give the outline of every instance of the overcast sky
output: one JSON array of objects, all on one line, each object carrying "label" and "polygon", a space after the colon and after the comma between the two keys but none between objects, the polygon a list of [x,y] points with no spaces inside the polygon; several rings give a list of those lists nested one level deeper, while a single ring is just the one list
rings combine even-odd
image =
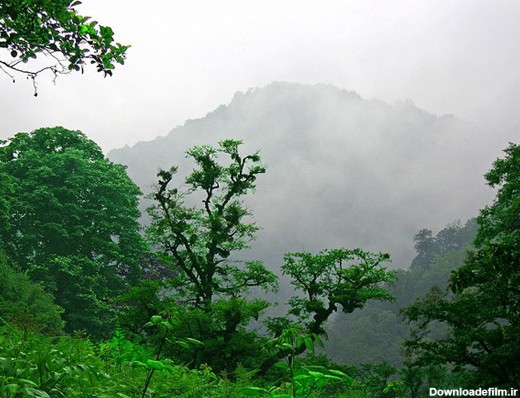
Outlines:
[{"label": "overcast sky", "polygon": [[520,100],[520,1],[516,0],[329,0],[320,2],[307,0],[189,1],[155,0],[151,2],[128,0],[84,0],[79,11],[114,29],[119,42],[132,45],[125,65],[116,69],[114,77],[105,79],[94,71],[58,78],[55,87],[48,75],[39,78],[39,97],[33,98],[31,83],[20,77],[14,85],[7,76],[0,74],[0,138],[6,138],[19,131],[29,131],[39,127],[60,125],[81,130],[107,150],[164,135],[187,119],[201,117],[221,104],[229,102],[236,91],[265,85],[272,81],[289,81],[305,83],[328,83],[357,92],[366,99],[376,98],[392,103],[397,100],[411,99],[420,107],[437,114],[452,113],[465,120],[474,121],[491,134],[499,134],[506,139],[518,141]]}]

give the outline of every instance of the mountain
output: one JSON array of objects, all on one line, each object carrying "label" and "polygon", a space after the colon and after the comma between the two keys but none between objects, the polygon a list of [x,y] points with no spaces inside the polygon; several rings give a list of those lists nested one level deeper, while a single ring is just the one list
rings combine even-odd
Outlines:
[{"label": "mountain", "polygon": [[474,126],[451,115],[438,116],[421,109],[408,100],[391,105],[381,101],[365,99],[353,92],[322,84],[273,83],[268,86],[237,93],[228,105],[222,105],[202,118],[188,121],[182,126],[174,128],[167,136],[112,151],[107,156],[113,161],[127,165],[130,176],[146,193],[155,181],[157,170],[179,164],[180,176],[192,170],[183,153],[194,144],[214,144],[225,137],[245,140],[244,153],[259,150],[268,172],[258,179],[256,194],[246,200],[262,230],[247,256],[263,259],[270,268],[278,270],[284,252],[315,251],[325,248],[345,247],[390,252],[393,260],[392,267],[407,267],[413,257],[413,236],[423,227],[437,230],[454,220],[470,218],[491,199],[492,193],[485,185],[482,176],[499,153],[490,153],[484,134]]}]

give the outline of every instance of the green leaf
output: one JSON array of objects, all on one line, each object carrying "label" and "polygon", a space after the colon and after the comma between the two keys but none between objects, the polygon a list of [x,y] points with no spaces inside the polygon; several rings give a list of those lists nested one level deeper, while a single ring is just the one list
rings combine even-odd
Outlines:
[{"label": "green leaf", "polygon": [[172,324],[168,321],[162,321],[161,323],[160,321],[160,326],[165,329],[170,330],[174,329],[173,328]]},{"label": "green leaf", "polygon": [[343,372],[340,371],[335,369],[328,369],[328,372],[334,375],[345,378],[349,378],[350,380],[350,377]]},{"label": "green leaf", "polygon": [[8,384],[4,387],[7,392],[11,395],[16,396],[17,393],[19,389],[19,385],[18,384],[14,384],[10,383],[12,384]]},{"label": "green leaf", "polygon": [[140,361],[133,361],[132,364],[135,367],[148,368],[147,364]]},{"label": "green leaf", "polygon": [[181,340],[177,340],[176,343],[183,348],[188,349],[190,349],[191,348],[189,344],[185,341]]},{"label": "green leaf", "polygon": [[342,381],[342,378],[337,376],[332,375],[328,375],[326,374],[322,376],[325,377],[323,378],[330,380]]},{"label": "green leaf", "polygon": [[320,372],[313,371],[309,371],[309,375],[310,375],[318,379],[324,377],[324,374]]},{"label": "green leaf", "polygon": [[164,370],[166,367],[163,362],[149,359],[149,360],[146,361],[146,365],[151,368],[157,370]]},{"label": "green leaf", "polygon": [[314,379],[315,377],[309,374],[302,374],[300,375],[294,376],[294,380],[297,381],[303,381],[311,379]]},{"label": "green leaf", "polygon": [[291,344],[287,343],[283,343],[279,345],[281,346],[279,347],[293,351],[294,349],[294,348]]},{"label": "green leaf", "polygon": [[36,388],[39,386],[36,383],[31,380],[27,379],[20,378],[19,381],[20,382],[26,385],[32,386],[32,387]]},{"label": "green leaf", "polygon": [[304,336],[304,341],[306,348],[312,351],[314,351],[315,347],[314,343],[311,337],[309,336]]},{"label": "green leaf", "polygon": [[187,337],[185,340],[189,342],[194,345],[203,346],[204,344],[199,340],[192,338]]}]

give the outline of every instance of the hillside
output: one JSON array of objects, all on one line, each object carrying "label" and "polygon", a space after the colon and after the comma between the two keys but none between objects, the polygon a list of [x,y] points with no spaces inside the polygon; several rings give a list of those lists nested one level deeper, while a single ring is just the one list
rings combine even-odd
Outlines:
[{"label": "hillside", "polygon": [[293,83],[273,83],[265,87],[237,93],[228,105],[222,105],[202,118],[188,121],[182,126],[174,128],[167,136],[112,151],[107,156],[113,161],[127,165],[130,176],[146,193],[154,182],[157,171],[175,164],[180,166],[180,177],[191,170],[184,157],[185,150],[195,144],[213,144],[224,138],[244,139],[246,151],[259,150],[268,171],[258,182],[256,195],[247,200],[262,231],[249,254],[264,260],[269,268],[278,269],[283,253],[293,251],[309,251],[342,246],[390,252],[393,260],[392,267],[408,267],[413,256],[413,236],[421,228],[439,229],[452,221],[472,217],[492,196],[484,185],[482,175],[497,154],[484,152],[485,145],[477,128],[450,115],[438,116],[416,107],[411,101],[397,102],[392,105],[376,100],[366,100],[353,92],[326,85],[304,85]]}]

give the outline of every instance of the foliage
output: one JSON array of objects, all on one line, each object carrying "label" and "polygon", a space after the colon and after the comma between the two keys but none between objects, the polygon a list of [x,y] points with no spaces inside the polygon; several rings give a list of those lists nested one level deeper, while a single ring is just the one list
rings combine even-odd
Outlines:
[{"label": "foliage", "polygon": [[54,297],[43,289],[41,285],[31,281],[26,274],[16,270],[9,266],[2,252],[0,252],[0,325],[6,321],[12,322],[27,331],[31,329],[51,332],[52,331],[60,331],[63,327],[63,322],[60,316],[63,310],[54,303]]},{"label": "foliage", "polygon": [[[137,188],[128,179],[123,168],[106,161],[98,147],[79,132],[56,128],[17,135],[0,147],[0,179],[5,182],[0,203],[0,235],[10,263],[0,260],[0,395],[8,397],[230,397],[254,396],[287,397],[359,397],[392,398],[423,395],[428,384],[448,388],[479,385],[513,385],[517,382],[514,363],[518,345],[517,315],[518,203],[518,150],[513,145],[488,175],[489,183],[500,187],[496,202],[481,213],[477,250],[466,259],[466,249],[475,229],[474,222],[452,224],[436,234],[422,229],[415,239],[418,254],[410,271],[391,272],[382,266],[390,255],[354,249],[323,250],[317,253],[287,253],[281,272],[290,277],[298,295],[291,299],[289,317],[271,319],[267,329],[275,335],[270,341],[251,326],[269,306],[265,300],[248,298],[251,288],[273,289],[277,278],[258,261],[240,261],[239,252],[247,247],[257,228],[241,199],[255,188],[256,177],[265,171],[257,154],[242,156],[238,150],[240,141],[222,141],[218,147],[194,147],[187,153],[197,166],[178,188],[170,188],[176,169],[160,171],[148,237],[157,252],[144,254],[137,224]],[[356,368],[338,367],[322,355],[301,355],[322,348],[326,322],[338,311],[346,314],[363,339],[341,343],[346,354],[353,344],[359,350],[393,351],[406,332],[398,320],[398,310],[433,285],[440,285],[407,310],[407,316],[417,324],[401,371],[387,363],[366,364]],[[57,303],[66,309],[67,332],[85,327],[96,338],[110,335],[117,310],[118,325],[109,341],[90,342],[81,331],[74,336],[49,337],[32,331],[50,332],[61,327],[60,310],[48,292],[56,293]],[[465,261],[451,276],[449,293],[444,290],[449,272]],[[478,363],[464,360],[478,352]],[[336,324],[333,333],[346,331]],[[479,345],[491,348],[480,352]],[[30,281],[29,275],[42,285]]]},{"label": "foliage", "polygon": [[306,296],[302,297],[293,297],[290,301],[291,313],[298,316],[301,320],[307,320],[312,316],[308,326],[309,332],[318,335],[324,334],[323,323],[335,312],[339,309],[348,314],[362,307],[370,300],[390,300],[394,297],[388,292],[383,283],[393,281],[395,277],[395,273],[382,267],[381,263],[390,259],[389,255],[381,253],[376,254],[360,250],[337,249],[335,250],[325,250],[316,254],[304,253],[292,253],[286,254],[282,270],[285,275],[289,275],[294,286]]},{"label": "foliage", "polygon": [[163,288],[162,282],[157,280],[145,280],[134,286],[129,286],[126,292],[114,298],[114,302],[118,310],[117,317],[117,322],[127,335],[131,335],[133,339],[138,341],[146,335],[146,328],[143,326],[149,321],[151,317],[158,314],[173,305],[173,301],[170,297],[162,295],[160,293]]},{"label": "foliage", "polygon": [[152,355],[148,347],[140,345],[126,338],[126,337],[120,328],[116,328],[111,339],[105,342],[99,343],[99,355],[104,361],[107,369],[111,366],[122,370],[123,364],[127,363],[131,364],[136,361],[141,362],[146,362]]},{"label": "foliage", "polygon": [[465,246],[467,242],[473,240],[478,228],[475,220],[469,220],[463,228],[458,221],[442,229],[434,238],[430,229],[423,229],[414,236],[415,248],[417,255],[413,260],[410,268],[413,270],[418,268],[429,269],[433,260],[437,256],[442,255],[451,251],[459,249]]},{"label": "foliage", "polygon": [[82,397],[93,396],[98,387],[93,380],[105,378],[103,374],[96,369],[97,365],[92,347],[81,341],[69,340],[69,344],[65,346],[60,343],[53,344],[51,339],[32,334],[23,335],[7,326],[0,330],[0,391],[2,396],[7,398],[24,397],[46,398],[51,397]]},{"label": "foliage", "polygon": [[474,388],[475,384],[470,377],[470,372],[463,369],[455,369],[449,365],[429,364],[421,364],[415,361],[411,357],[407,357],[404,365],[399,372],[405,393],[412,398],[423,397],[429,396],[429,387],[432,386],[439,389],[455,389],[463,387],[470,388]]},{"label": "foliage", "polygon": [[399,395],[400,384],[395,379],[397,369],[385,362],[382,362],[377,364],[366,364],[362,365],[360,381],[367,394],[375,398],[389,398]]},{"label": "foliage", "polygon": [[298,355],[304,351],[308,350],[313,352],[317,346],[323,347],[323,343],[317,334],[304,334],[299,326],[293,326],[283,330],[278,337],[269,341],[265,349],[277,351],[286,357],[286,362],[280,362],[275,365],[286,373],[289,382],[284,382],[279,386],[273,386],[269,388],[255,387],[247,387],[242,390],[243,394],[249,396],[268,396],[274,398],[309,397],[324,389],[327,383],[352,383],[352,379],[339,370],[331,369],[321,366],[312,366],[299,364]]},{"label": "foliage", "polygon": [[[236,398],[243,397],[242,389],[251,383],[254,372],[248,372],[240,367],[234,382],[224,376],[220,376],[207,367],[203,367],[199,370],[191,370],[177,363],[174,358],[157,358],[150,348],[136,344],[126,338],[118,329],[110,341],[96,345],[85,339],[66,337],[50,337],[32,333],[24,334],[9,326],[0,327],[0,396],[8,398],[30,397],[105,398],[143,397],[143,386],[147,381],[152,370],[154,372],[144,396],[151,397],[219,398],[223,397]],[[170,330],[163,322],[170,323],[162,316],[151,320],[152,326]]]},{"label": "foliage", "polygon": [[139,231],[138,189],[127,176],[123,166],[114,164],[105,159],[99,147],[80,132],[67,130],[61,127],[39,129],[31,133],[19,133],[0,147],[0,163],[12,182],[12,192],[8,197],[9,223],[4,230],[0,231],[9,259],[54,293],[58,304],[63,307],[67,330],[85,329],[92,333],[104,333],[90,322],[94,320],[107,324],[110,309],[107,301],[124,286],[124,280],[134,281],[138,274],[138,259],[144,247]]},{"label": "foliage", "polygon": [[[232,254],[247,247],[258,228],[249,218],[251,214],[244,206],[241,198],[254,189],[257,176],[265,172],[257,153],[243,156],[239,153],[240,141],[226,140],[219,143],[218,147],[204,146],[193,147],[186,155],[194,160],[196,167],[185,179],[185,188],[169,188],[177,168],[158,173],[159,181],[153,197],[157,203],[149,209],[153,223],[147,231],[150,241],[159,251],[158,255],[162,263],[170,265],[175,275],[167,281],[167,286],[177,301],[185,303],[186,311],[181,315],[186,320],[183,335],[201,340],[205,343],[204,349],[196,353],[195,363],[199,367],[203,362],[201,356],[214,365],[210,358],[214,358],[227,369],[234,367],[239,359],[238,352],[231,343],[239,333],[244,338],[249,335],[244,328],[252,318],[257,318],[267,304],[260,300],[249,301],[245,298],[252,287],[259,288],[267,291],[276,288],[276,276],[259,261],[238,261]],[[189,206],[190,201],[201,201],[202,206]],[[246,351],[254,353],[254,345]],[[222,351],[227,353],[223,358]]]},{"label": "foliage", "polygon": [[31,267],[30,272],[32,278],[40,282],[55,295],[57,301],[65,310],[64,317],[66,321],[66,331],[84,330],[96,336],[107,336],[111,333],[113,326],[112,320],[115,316],[115,310],[109,301],[111,297],[122,289],[122,280],[107,266],[100,262],[81,256],[53,256],[47,261]]},{"label": "foliage", "polygon": [[144,384],[141,396],[145,397],[155,371],[167,372],[172,370],[171,361],[161,357],[166,342],[176,344],[186,349],[190,349],[190,344],[201,344],[198,340],[187,338],[188,339],[175,338],[170,334],[179,321],[176,315],[166,311],[162,316],[156,315],[151,317],[150,321],[144,326],[149,327],[155,327],[159,329],[159,345],[156,353],[153,359],[149,359],[145,362],[139,361],[133,361],[134,365],[144,368],[148,370],[147,378]]},{"label": "foliage", "polygon": [[[519,221],[520,207],[520,147],[512,144],[505,150],[506,156],[502,159],[498,159],[486,177],[490,186],[499,188],[494,203],[482,210],[478,218],[479,230],[475,241],[476,251],[470,254],[464,265],[452,273],[449,293],[438,290],[432,292],[406,310],[406,316],[416,327],[413,337],[407,344],[408,349],[413,351],[418,362],[428,364],[449,364],[458,369],[474,369],[474,378],[471,385],[492,386],[517,386],[520,382],[520,350],[520,315],[519,296],[520,274],[518,268],[520,237]],[[446,338],[431,339],[431,331],[440,323],[446,325],[450,333]]]},{"label": "foliage", "polygon": [[[375,364],[385,361],[396,367],[401,367],[403,363],[401,345],[409,335],[408,327],[401,317],[400,310],[426,294],[432,287],[438,285],[442,290],[447,287],[451,271],[461,266],[467,257],[467,251],[471,248],[476,232],[476,221],[472,219],[464,223],[456,222],[447,226],[431,237],[435,248],[434,253],[430,259],[419,267],[412,267],[408,270],[397,270],[395,283],[387,286],[390,293],[396,297],[395,301],[370,301],[366,306],[350,315],[339,314],[328,324],[329,334],[329,339],[326,345],[327,351],[333,360],[339,363],[345,363],[356,365],[368,363]],[[417,254],[412,263],[413,264],[424,258],[420,248],[417,248]],[[445,330],[439,330],[436,336],[441,336]]]},{"label": "foliage", "polygon": [[[179,306],[169,303],[161,303],[166,309],[162,313],[175,313],[178,320],[172,327],[170,333],[178,339],[193,339],[201,341],[203,345],[194,346],[189,351],[169,340],[164,344],[163,351],[165,356],[177,358],[180,362],[189,364],[190,367],[200,368],[207,364],[217,372],[226,372],[234,381],[236,367],[243,367],[250,370],[256,367],[265,358],[266,354],[259,351],[266,339],[258,334],[249,324],[252,318],[258,318],[261,312],[268,306],[264,300],[247,300],[243,298],[237,299],[220,300],[213,303],[211,311],[207,312],[201,309],[195,309],[183,305]],[[143,341],[158,346],[162,337],[153,329],[144,329],[145,334],[138,337]]]},{"label": "foliage", "polygon": [[[0,161],[0,231],[4,231],[8,229],[10,224],[10,213],[9,206],[10,206],[8,198],[12,196],[13,191],[12,180],[10,176],[5,171],[5,165]],[[0,249],[4,246],[2,234],[0,232]],[[3,142],[0,139],[0,146]]]},{"label": "foliage", "polygon": [[[116,63],[123,64],[125,59],[128,46],[114,42],[114,32],[110,27],[100,25],[89,17],[80,15],[75,8],[80,5],[81,1],[61,0],[3,0],[0,4],[0,48],[5,51],[4,60],[0,59],[0,68],[14,80],[12,73],[25,75],[33,79],[35,92],[37,96],[35,77],[42,72],[48,70],[52,72],[55,76],[73,71],[83,71],[86,64],[91,63],[106,76],[111,76]],[[40,59],[43,54],[46,64],[35,63],[33,68],[26,65],[36,58]]]},{"label": "foliage", "polygon": [[[208,146],[194,147],[187,152],[187,156],[193,159],[198,167],[185,180],[187,188],[183,191],[178,188],[168,188],[174,176],[176,168],[160,172],[158,186],[153,196],[158,203],[149,210],[153,220],[152,226],[147,230],[151,240],[164,254],[164,261],[169,264],[177,271],[178,275],[171,280],[171,285],[178,294],[197,308],[209,308],[215,296],[228,297],[237,297],[248,291],[249,288],[258,286],[268,289],[274,286],[275,278],[260,262],[246,262],[242,268],[229,258],[233,252],[247,248],[247,242],[252,239],[258,228],[246,218],[251,215],[239,199],[254,189],[257,176],[265,172],[264,167],[259,165],[260,159],[258,153],[242,157],[238,151],[240,141],[227,140],[219,143],[218,149]],[[187,195],[202,194],[202,208],[192,207],[185,204]],[[218,164],[218,155],[225,155],[230,158],[227,166]]]},{"label": "foliage", "polygon": [[156,368],[154,380],[150,383],[146,397],[172,396],[192,398],[211,397],[221,397],[224,390],[230,388],[224,387],[220,380],[209,368],[194,372],[169,360],[155,361],[148,350],[129,341],[119,332],[108,342],[97,346],[85,339],[65,337],[47,337],[43,335],[30,333],[24,334],[9,326],[0,327],[0,396],[7,398],[33,397],[38,398],[60,397],[75,398],[127,398],[140,396],[150,368]]}]

